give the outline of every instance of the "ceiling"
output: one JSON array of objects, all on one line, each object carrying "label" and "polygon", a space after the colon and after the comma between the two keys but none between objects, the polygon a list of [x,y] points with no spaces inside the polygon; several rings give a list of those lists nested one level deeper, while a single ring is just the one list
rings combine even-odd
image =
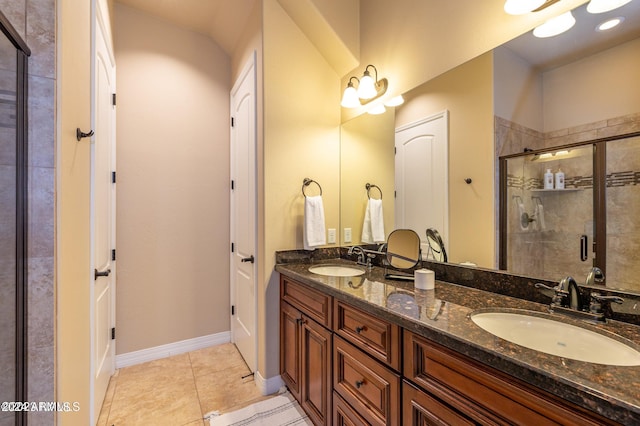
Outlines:
[{"label": "ceiling", "polygon": [[[517,53],[531,64],[542,70],[548,70],[574,61],[578,59],[607,49],[618,44],[640,37],[640,1],[636,0],[609,12],[598,14],[591,14],[586,11],[586,4],[574,9],[573,14],[576,19],[576,24],[568,31],[557,36],[546,39],[541,39],[534,37],[531,31],[503,45]],[[618,27],[606,32],[597,32],[595,29],[597,25],[608,19],[621,16],[626,20]]]},{"label": "ceiling", "polygon": [[210,37],[231,57],[253,8],[257,0],[115,0],[121,4],[126,5],[193,31]]}]

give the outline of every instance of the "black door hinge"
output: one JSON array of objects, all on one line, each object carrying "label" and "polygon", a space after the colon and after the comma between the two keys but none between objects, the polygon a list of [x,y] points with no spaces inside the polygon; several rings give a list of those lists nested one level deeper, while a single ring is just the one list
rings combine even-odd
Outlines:
[{"label": "black door hinge", "polygon": [[116,183],[116,172],[114,171],[113,170],[111,175],[112,181],[112,183]]},{"label": "black door hinge", "polygon": [[234,127],[235,125],[235,121],[234,117],[231,117],[231,127]]},{"label": "black door hinge", "polygon": [[115,340],[115,327],[111,328],[111,339],[114,340]]},{"label": "black door hinge", "polygon": [[116,106],[116,93],[113,93],[112,96],[112,105],[115,106]]},{"label": "black door hinge", "polygon": [[234,253],[235,247],[233,241],[231,244],[231,252]]},{"label": "black door hinge", "polygon": [[112,249],[111,254],[111,260],[114,261],[116,260],[116,250],[114,249]]},{"label": "black door hinge", "polygon": [[234,190],[235,188],[235,183],[233,179],[231,182],[231,190]]},{"label": "black door hinge", "polygon": [[233,304],[231,307],[231,314],[234,315],[235,315],[235,307]]}]

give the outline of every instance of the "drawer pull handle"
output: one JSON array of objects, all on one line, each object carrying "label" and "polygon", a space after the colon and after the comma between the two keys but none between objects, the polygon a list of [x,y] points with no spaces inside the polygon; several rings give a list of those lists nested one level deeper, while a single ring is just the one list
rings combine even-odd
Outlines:
[{"label": "drawer pull handle", "polygon": [[357,381],[355,383],[356,388],[358,389],[365,384],[364,378],[363,380]]},{"label": "drawer pull handle", "polygon": [[364,329],[365,331],[365,326],[359,326],[355,328],[356,333],[360,334]]}]

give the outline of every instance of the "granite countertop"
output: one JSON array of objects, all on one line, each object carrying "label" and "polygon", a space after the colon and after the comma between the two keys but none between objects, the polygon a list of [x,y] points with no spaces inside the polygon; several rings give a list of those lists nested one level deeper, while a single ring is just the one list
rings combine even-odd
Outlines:
[{"label": "granite countertop", "polygon": [[[362,275],[355,277],[333,277],[314,274],[308,271],[311,263],[288,263],[276,265],[275,269],[282,274],[395,323],[407,329],[571,402],[623,424],[640,424],[640,366],[611,366],[572,360],[540,352],[514,344],[493,335],[477,326],[470,318],[470,313],[476,310],[489,308],[520,309],[548,314],[548,305],[537,303],[436,280],[435,290],[415,290],[412,282],[384,280],[384,268],[376,267]],[[640,342],[640,327],[617,321],[609,321],[605,324],[591,324],[558,314],[553,316],[563,322],[606,333],[612,332],[633,342]],[[321,263],[354,265],[354,263],[340,259],[329,259]]]}]

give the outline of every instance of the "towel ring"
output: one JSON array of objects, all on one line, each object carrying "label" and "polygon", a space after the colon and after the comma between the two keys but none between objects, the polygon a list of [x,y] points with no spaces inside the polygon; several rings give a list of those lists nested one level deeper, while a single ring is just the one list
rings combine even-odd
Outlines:
[{"label": "towel ring", "polygon": [[367,195],[370,200],[371,198],[370,192],[371,188],[377,188],[380,194],[380,200],[382,200],[383,196],[380,187],[374,184],[366,183],[365,187],[367,191]]},{"label": "towel ring", "polygon": [[320,193],[321,196],[322,194],[322,188],[318,182],[309,178],[305,178],[303,179],[302,192],[305,198],[307,196],[305,192],[305,187],[311,185],[309,184],[314,183],[319,187]]}]

